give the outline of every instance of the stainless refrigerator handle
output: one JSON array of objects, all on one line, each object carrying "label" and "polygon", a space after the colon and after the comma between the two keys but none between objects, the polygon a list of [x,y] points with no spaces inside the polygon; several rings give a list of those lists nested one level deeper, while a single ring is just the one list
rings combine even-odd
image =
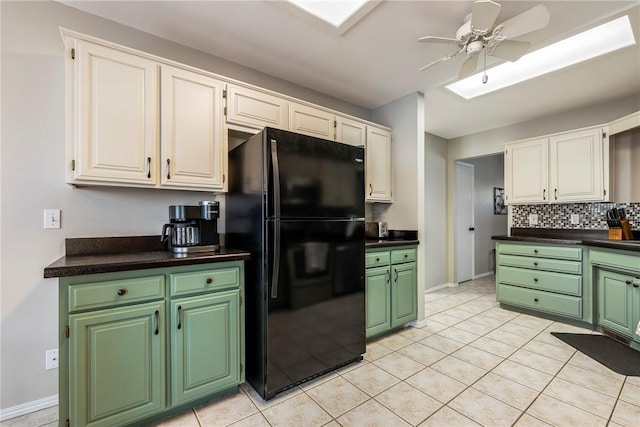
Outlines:
[{"label": "stainless refrigerator handle", "polygon": [[279,270],[280,258],[280,220],[276,218],[273,221],[274,227],[273,250],[273,261],[271,291],[271,298],[276,299],[278,295]]},{"label": "stainless refrigerator handle", "polygon": [[271,154],[273,174],[273,218],[280,218],[280,181],[279,166],[277,150],[277,143],[275,139],[271,139]]}]

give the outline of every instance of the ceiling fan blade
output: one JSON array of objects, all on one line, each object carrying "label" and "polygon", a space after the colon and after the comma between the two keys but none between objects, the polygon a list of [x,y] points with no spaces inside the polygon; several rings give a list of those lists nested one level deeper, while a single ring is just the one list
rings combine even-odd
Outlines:
[{"label": "ceiling fan blade", "polygon": [[504,59],[510,61],[516,61],[525,54],[529,50],[531,43],[522,41],[508,40],[504,40],[489,50],[488,55],[494,56],[498,58]]},{"label": "ceiling fan blade", "polygon": [[544,5],[540,4],[504,22],[502,25],[501,35],[509,39],[544,28],[548,25],[550,16],[548,8]]},{"label": "ceiling fan blade", "polygon": [[418,39],[419,42],[431,42],[449,44],[458,44],[459,40],[453,38],[449,38],[433,36],[426,36]]},{"label": "ceiling fan blade", "polygon": [[476,0],[472,6],[471,25],[474,29],[481,31],[487,31],[491,29],[501,9],[501,5],[490,0]]},{"label": "ceiling fan blade", "polygon": [[460,70],[458,77],[460,80],[473,74],[477,67],[479,55],[474,55],[467,58],[463,64]]},{"label": "ceiling fan blade", "polygon": [[462,49],[455,52],[453,52],[443,57],[424,66],[418,69],[418,71],[422,71],[434,65],[448,60],[454,57],[460,53],[465,50],[464,46]]}]

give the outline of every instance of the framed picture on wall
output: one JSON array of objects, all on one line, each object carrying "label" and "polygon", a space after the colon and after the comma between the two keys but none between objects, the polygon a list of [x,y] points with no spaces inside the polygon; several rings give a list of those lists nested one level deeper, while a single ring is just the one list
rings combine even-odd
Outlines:
[{"label": "framed picture on wall", "polygon": [[493,187],[494,209],[494,214],[507,215],[507,207],[504,202],[504,188]]}]

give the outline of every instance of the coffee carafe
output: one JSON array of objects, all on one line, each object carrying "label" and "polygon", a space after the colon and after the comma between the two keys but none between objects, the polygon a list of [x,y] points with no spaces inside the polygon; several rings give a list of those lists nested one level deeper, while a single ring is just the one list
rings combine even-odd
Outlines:
[{"label": "coffee carafe", "polygon": [[185,254],[197,252],[216,251],[219,249],[219,237],[217,231],[217,220],[219,217],[219,202],[213,201],[201,201],[197,206],[181,205],[175,205],[169,206],[169,217],[170,223],[163,225],[161,240],[163,246],[175,254]]}]

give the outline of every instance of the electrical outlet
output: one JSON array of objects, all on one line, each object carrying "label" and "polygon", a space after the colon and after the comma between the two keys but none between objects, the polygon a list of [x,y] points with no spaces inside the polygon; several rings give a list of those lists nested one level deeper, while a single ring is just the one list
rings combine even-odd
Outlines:
[{"label": "electrical outlet", "polygon": [[538,225],[538,214],[529,214],[528,218],[529,222],[529,225]]},{"label": "electrical outlet", "polygon": [[60,216],[60,209],[44,209],[44,229],[61,229]]},{"label": "electrical outlet", "polygon": [[570,221],[572,225],[576,225],[579,224],[580,221],[579,214],[571,214],[570,219]]},{"label": "electrical outlet", "polygon": [[46,370],[54,369],[58,368],[58,349],[52,349],[46,351]]}]

